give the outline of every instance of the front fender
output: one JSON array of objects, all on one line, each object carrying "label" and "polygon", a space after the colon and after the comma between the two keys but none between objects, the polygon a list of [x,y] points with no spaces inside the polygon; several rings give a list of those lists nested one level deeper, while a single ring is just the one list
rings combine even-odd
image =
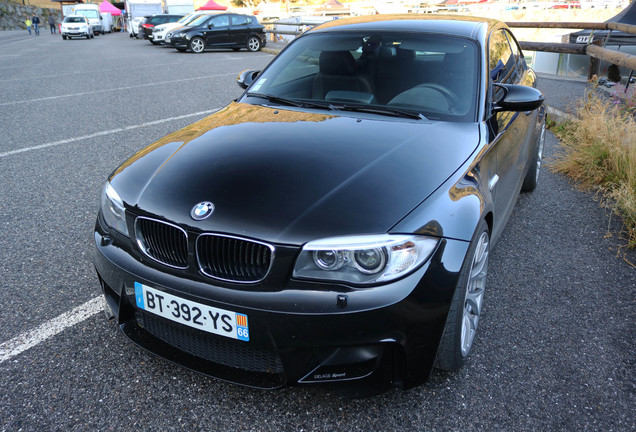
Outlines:
[{"label": "front fender", "polygon": [[[492,231],[492,224],[493,198],[488,186],[488,167],[481,164],[482,155],[474,159],[470,159],[465,166],[449,179],[423,202],[392,228],[390,232],[401,233],[410,233],[461,240],[469,242],[480,220],[485,218]],[[488,145],[479,152],[485,154],[488,150]]]}]

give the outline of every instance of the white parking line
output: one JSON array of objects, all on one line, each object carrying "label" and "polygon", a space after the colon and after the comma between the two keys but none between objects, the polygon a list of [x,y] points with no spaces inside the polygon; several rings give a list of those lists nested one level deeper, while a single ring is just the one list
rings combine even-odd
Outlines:
[{"label": "white parking line", "polygon": [[4,106],[50,100],[89,95],[117,91],[121,91],[145,87],[170,84],[204,79],[215,78],[226,76],[237,76],[236,71],[231,73],[219,74],[181,79],[167,81],[147,83],[138,85],[115,88],[109,88],[86,92],[47,97],[1,103],[0,106]]},{"label": "white parking line", "polygon": [[[141,66],[112,68],[108,69],[102,69],[84,70],[61,73],[43,75],[29,76],[22,76],[17,78],[13,78],[0,80],[0,83],[15,81],[33,80],[38,79],[61,77],[67,77],[71,75],[93,75],[97,73],[101,73],[108,74],[108,73],[124,71],[139,69],[154,68],[158,66],[181,66],[181,63],[172,63],[166,64],[164,61],[163,63],[145,64]],[[23,68],[25,65],[19,65],[14,68]]]},{"label": "white parking line", "polygon": [[211,114],[219,110],[221,108],[214,108],[214,109],[168,118],[120,128],[108,130],[82,136],[43,144],[30,147],[13,150],[0,153],[0,158],[21,153],[57,146],[74,142],[112,134],[128,131],[135,129],[159,124],[191,117],[207,115]]},{"label": "white parking line", "polygon": [[46,322],[39,326],[16,337],[4,343],[0,344],[0,363],[9,360],[27,350],[45,341],[63,331],[93,316],[102,310],[104,304],[102,296],[98,296],[83,304]]}]

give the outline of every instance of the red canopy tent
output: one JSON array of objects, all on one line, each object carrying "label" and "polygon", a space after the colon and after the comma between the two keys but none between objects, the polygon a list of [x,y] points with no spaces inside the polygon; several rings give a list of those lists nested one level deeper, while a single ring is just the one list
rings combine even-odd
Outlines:
[{"label": "red canopy tent", "polygon": [[213,0],[210,0],[202,6],[197,9],[198,10],[227,10],[227,6],[222,6],[218,4]]},{"label": "red canopy tent", "polygon": [[122,11],[111,4],[108,0],[104,0],[99,6],[100,11],[106,13],[111,13],[111,15],[116,16],[121,15]]}]

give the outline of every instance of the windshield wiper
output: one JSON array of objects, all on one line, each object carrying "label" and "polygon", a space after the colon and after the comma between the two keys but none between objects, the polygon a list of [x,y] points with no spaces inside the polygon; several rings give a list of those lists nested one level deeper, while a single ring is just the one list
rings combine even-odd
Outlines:
[{"label": "windshield wiper", "polygon": [[285,98],[273,95],[261,93],[253,93],[251,92],[246,94],[247,96],[252,97],[257,97],[265,99],[272,102],[284,105],[307,108],[308,107],[319,108],[324,109],[335,110],[339,108],[335,107],[330,103],[325,103]]},{"label": "windshield wiper", "polygon": [[305,106],[301,102],[291,99],[284,98],[272,95],[260,93],[253,93],[249,92],[251,93],[247,93],[247,96],[252,97],[257,97],[265,99],[269,101],[285,105],[300,107]]},{"label": "windshield wiper", "polygon": [[381,106],[353,105],[348,104],[343,105],[338,105],[334,107],[337,109],[348,111],[371,113],[375,114],[395,116],[396,117],[402,117],[425,120],[428,119],[423,114],[415,110],[405,109],[395,107]]}]

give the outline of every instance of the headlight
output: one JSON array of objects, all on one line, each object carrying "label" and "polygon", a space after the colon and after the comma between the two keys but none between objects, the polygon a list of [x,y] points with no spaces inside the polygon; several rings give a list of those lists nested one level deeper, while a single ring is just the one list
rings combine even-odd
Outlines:
[{"label": "headlight", "polygon": [[107,225],[125,235],[128,236],[128,231],[125,218],[125,209],[122,200],[109,182],[107,182],[102,193],[101,204],[101,208],[102,214]]},{"label": "headlight", "polygon": [[298,258],[292,275],[297,278],[340,281],[358,284],[370,284],[391,281],[412,272],[428,259],[436,247],[438,240],[433,238],[410,235],[373,235],[330,238],[309,242],[303,248]]}]

